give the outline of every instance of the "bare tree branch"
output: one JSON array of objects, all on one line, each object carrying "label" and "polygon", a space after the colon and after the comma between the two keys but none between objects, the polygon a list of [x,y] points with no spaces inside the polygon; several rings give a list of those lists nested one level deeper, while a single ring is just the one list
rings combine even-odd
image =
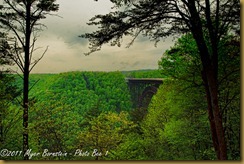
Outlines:
[{"label": "bare tree branch", "polygon": [[30,73],[32,70],[39,61],[43,58],[47,51],[49,47],[48,45],[45,50],[39,59],[35,60],[29,71]]},{"label": "bare tree branch", "polygon": [[31,48],[30,55],[30,59],[29,57],[30,62],[31,62],[33,54],[35,50],[35,44],[37,40],[37,37],[35,36],[34,35],[32,43],[30,47]]}]

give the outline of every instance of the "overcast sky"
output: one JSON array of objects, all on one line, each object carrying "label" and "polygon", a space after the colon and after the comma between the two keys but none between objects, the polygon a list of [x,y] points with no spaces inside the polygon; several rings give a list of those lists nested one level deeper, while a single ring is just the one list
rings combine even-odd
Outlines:
[{"label": "overcast sky", "polygon": [[173,42],[169,39],[158,43],[157,47],[155,47],[153,42],[150,42],[147,38],[139,37],[130,48],[126,48],[127,43],[125,38],[125,40],[120,48],[116,47],[112,47],[107,45],[103,46],[101,51],[93,53],[87,57],[83,54],[88,51],[88,40],[78,37],[80,35],[95,30],[95,27],[91,27],[86,24],[90,18],[97,14],[105,14],[111,12],[112,3],[108,0],[101,0],[97,2],[93,0],[57,0],[57,3],[61,6],[57,14],[61,17],[47,17],[43,22],[48,28],[41,32],[37,42],[38,46],[44,47],[49,46],[49,49],[44,57],[33,70],[32,73],[57,73],[71,71],[107,71],[149,69],[158,69],[158,62],[165,50],[171,47]]}]

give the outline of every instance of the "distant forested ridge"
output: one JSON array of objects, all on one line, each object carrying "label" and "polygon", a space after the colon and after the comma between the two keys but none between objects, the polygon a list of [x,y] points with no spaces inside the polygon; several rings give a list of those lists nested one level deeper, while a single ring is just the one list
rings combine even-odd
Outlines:
[{"label": "distant forested ridge", "polygon": [[99,103],[100,110],[105,111],[115,111],[119,112],[124,110],[127,111],[130,109],[130,96],[128,92],[128,88],[125,82],[124,77],[120,72],[112,72],[108,73],[102,72],[70,72],[68,73],[64,73],[53,75],[31,75],[31,84],[35,84],[36,80],[38,82],[31,92],[30,94],[34,96],[40,102],[52,100],[63,100],[63,104],[64,103],[68,105],[74,106],[74,110],[82,114],[91,108]]},{"label": "distant forested ridge", "polygon": [[153,70],[155,69],[141,69],[143,70],[138,70],[126,71],[122,71],[123,74],[128,78],[161,78],[166,76],[162,75],[161,71],[157,69]]}]

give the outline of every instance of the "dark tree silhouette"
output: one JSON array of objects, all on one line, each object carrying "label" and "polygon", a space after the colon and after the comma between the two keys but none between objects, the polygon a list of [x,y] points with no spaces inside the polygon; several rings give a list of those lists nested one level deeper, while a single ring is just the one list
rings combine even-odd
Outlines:
[{"label": "dark tree silhouette", "polygon": [[[28,96],[29,88],[29,74],[35,66],[42,58],[47,50],[47,47],[44,52],[39,58],[35,59],[33,57],[35,50],[35,44],[38,36],[38,32],[42,29],[44,25],[40,23],[40,19],[45,19],[47,15],[51,15],[51,11],[57,11],[59,6],[54,2],[57,0],[2,0],[3,4],[0,7],[0,28],[4,31],[9,34],[7,40],[8,44],[10,47],[8,50],[11,58],[19,68],[23,74],[23,105],[22,103],[23,109],[23,155],[28,149],[28,118],[29,100]],[[28,159],[28,156],[24,156],[24,159]]]},{"label": "dark tree silhouette", "polygon": [[89,39],[90,45],[90,51],[87,55],[93,52],[100,50],[102,45],[110,42],[112,46],[120,46],[123,37],[127,35],[132,36],[132,40],[128,46],[132,45],[135,39],[141,34],[149,38],[157,43],[162,38],[174,35],[179,35],[187,32],[191,32],[197,44],[201,60],[202,68],[202,79],[204,83],[206,92],[206,96],[208,104],[208,113],[213,143],[214,148],[218,159],[223,160],[227,160],[227,149],[224,131],[222,121],[221,110],[219,106],[218,95],[218,71],[219,43],[222,38],[230,33],[235,34],[239,37],[240,31],[240,0],[169,0],[165,1],[159,0],[110,0],[114,3],[118,10],[109,13],[105,15],[97,15],[91,19],[88,25],[94,25],[99,26],[99,30],[91,33],[87,33],[81,36]]}]

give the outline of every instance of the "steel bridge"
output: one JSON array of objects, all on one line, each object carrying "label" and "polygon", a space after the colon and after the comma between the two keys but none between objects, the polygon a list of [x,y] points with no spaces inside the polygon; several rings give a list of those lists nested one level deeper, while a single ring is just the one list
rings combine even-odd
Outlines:
[{"label": "steel bridge", "polygon": [[129,87],[130,93],[131,91],[131,96],[133,104],[133,107],[134,109],[139,108],[147,108],[151,100],[151,99],[156,92],[159,87],[163,82],[163,79],[161,78],[127,78],[125,79]]}]

